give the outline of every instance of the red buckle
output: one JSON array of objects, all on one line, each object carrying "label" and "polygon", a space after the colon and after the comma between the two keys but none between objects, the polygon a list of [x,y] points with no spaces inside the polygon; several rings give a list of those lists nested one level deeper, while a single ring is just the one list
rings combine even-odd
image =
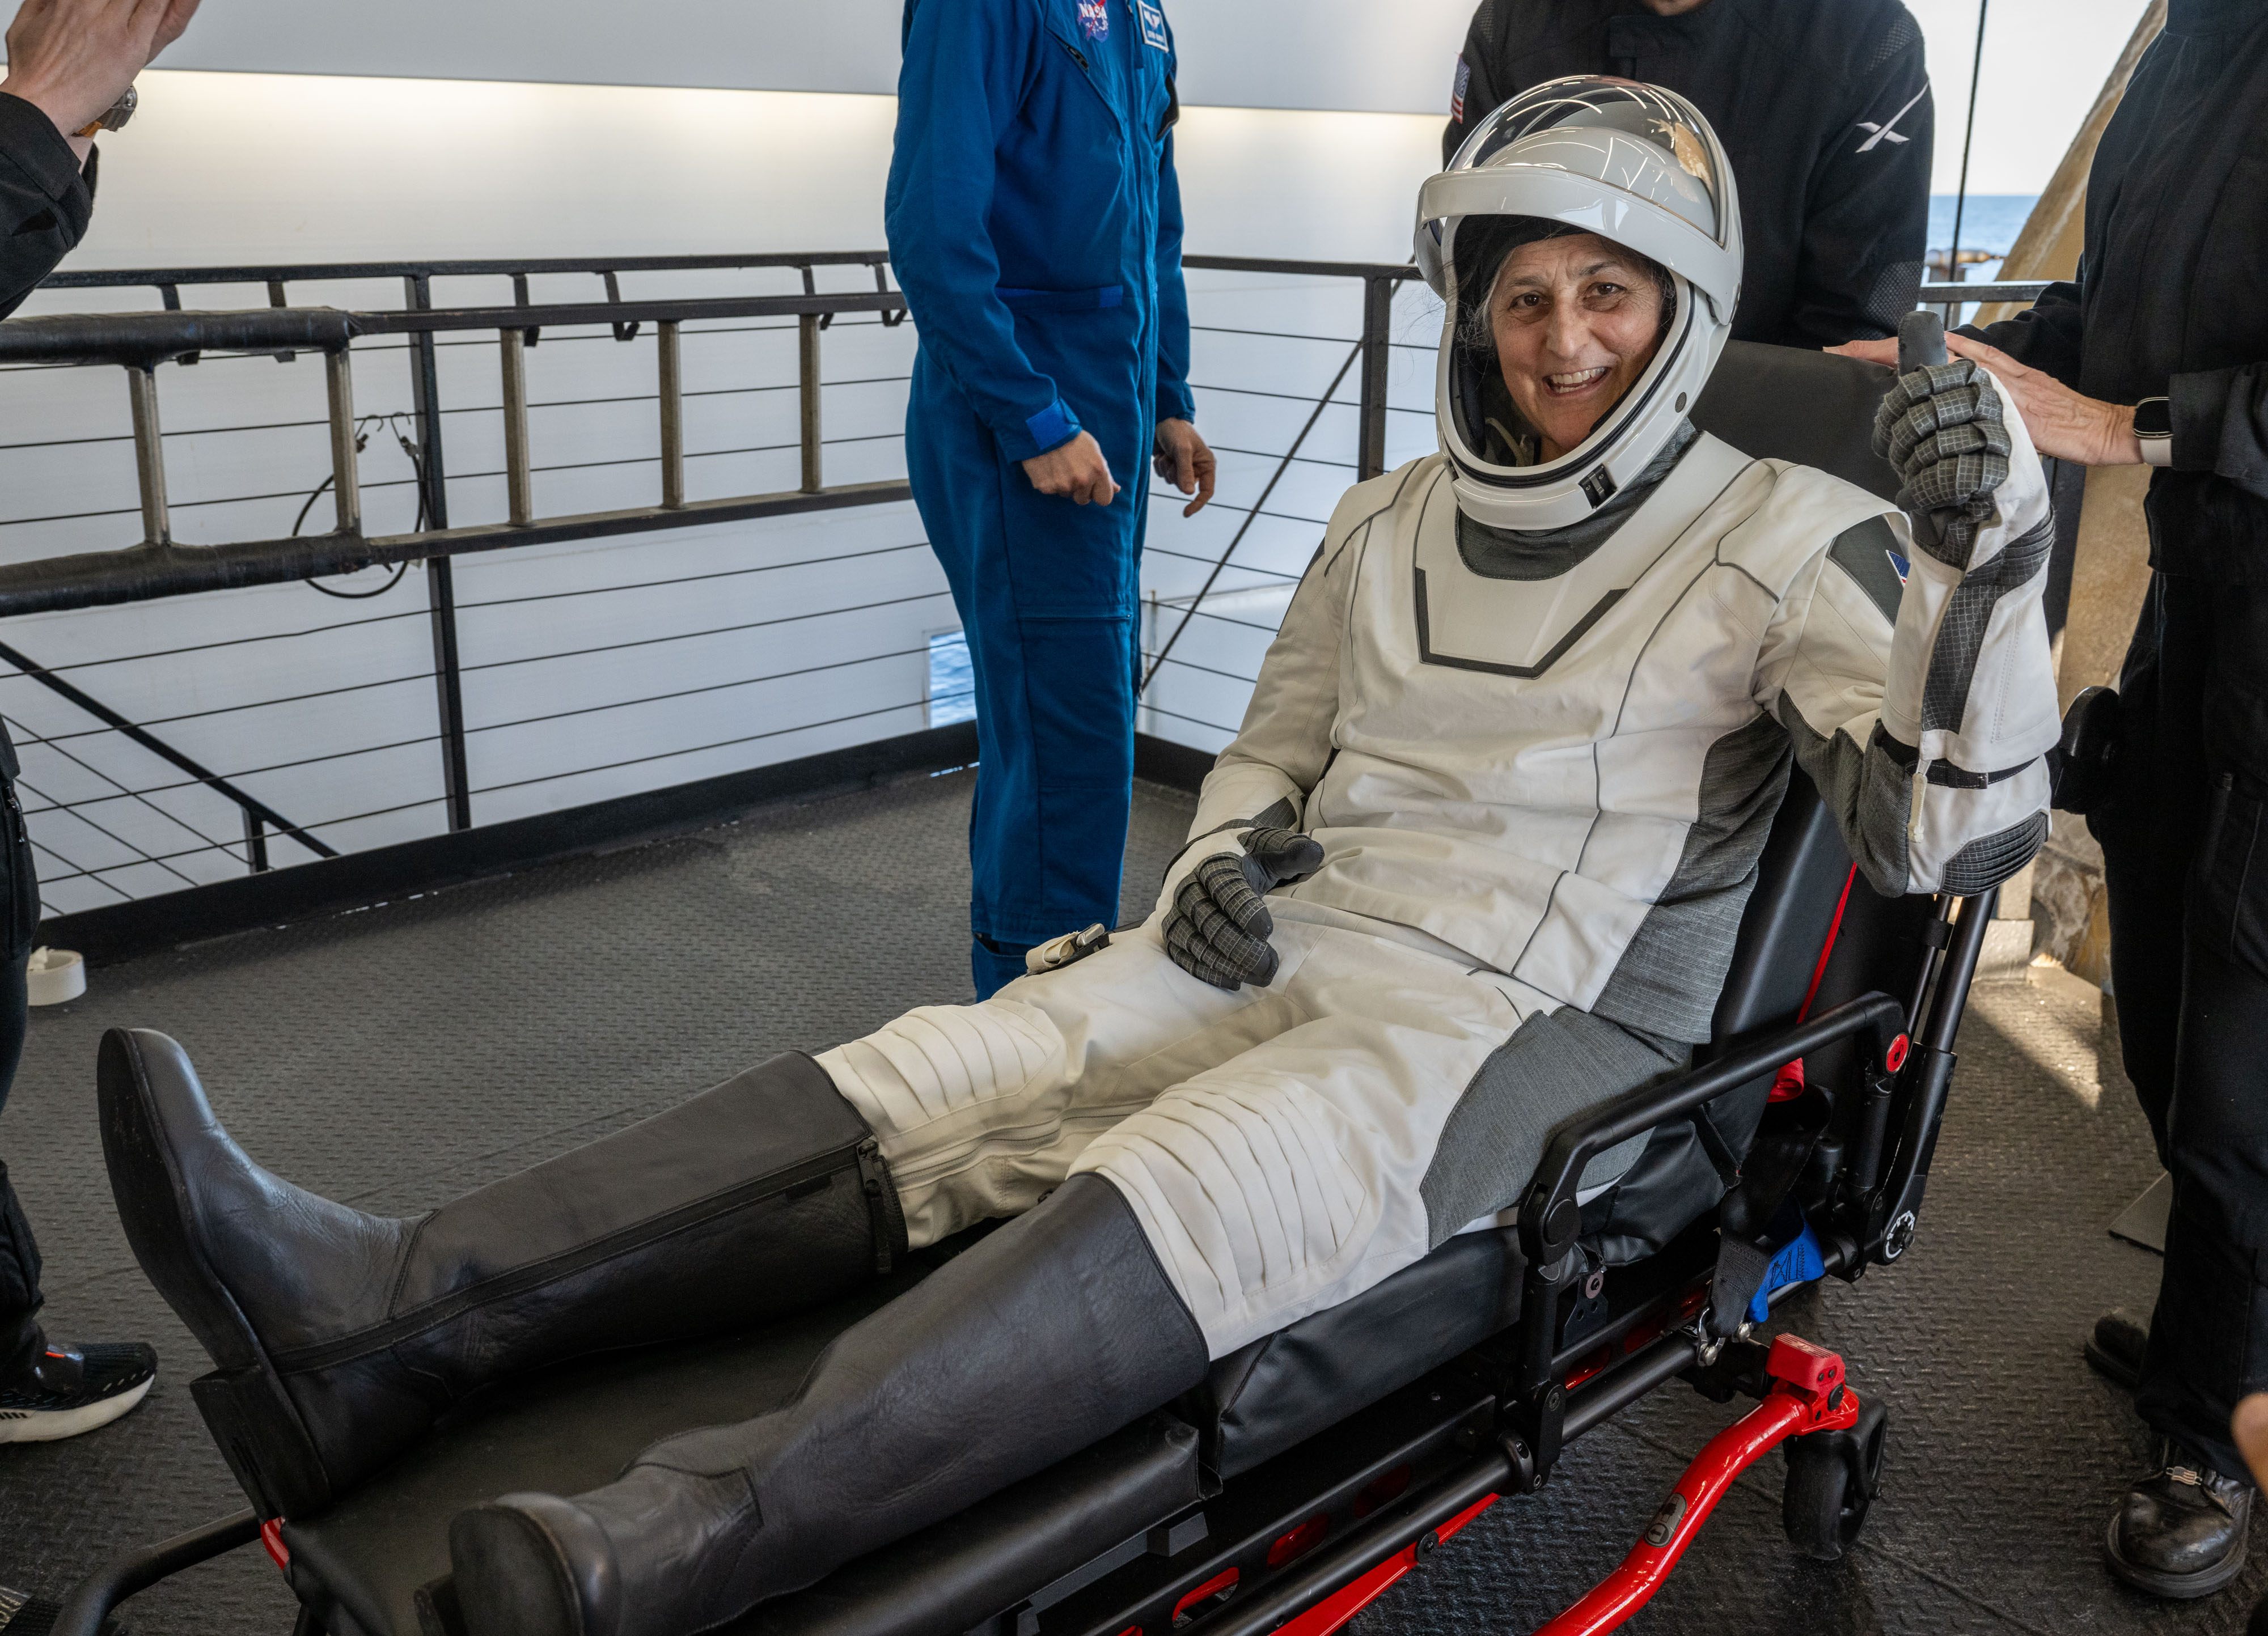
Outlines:
[{"label": "red buckle", "polygon": [[1765,1367],[1767,1376],[1810,1399],[1828,1395],[1844,1383],[1844,1362],[1836,1353],[1792,1334],[1783,1334],[1774,1339]]}]

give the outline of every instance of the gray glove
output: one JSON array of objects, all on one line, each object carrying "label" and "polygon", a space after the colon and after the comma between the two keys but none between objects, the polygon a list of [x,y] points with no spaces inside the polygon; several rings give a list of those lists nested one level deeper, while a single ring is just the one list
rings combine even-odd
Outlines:
[{"label": "gray glove", "polygon": [[1993,510],[1993,493],[2009,474],[2010,442],[1999,395],[1984,370],[1971,359],[1959,358],[1899,376],[1878,408],[1873,437],[1874,451],[1889,460],[1902,478],[1896,503],[1914,520],[1917,544],[1949,567],[1966,570],[1979,526]]},{"label": "gray glove", "polygon": [[1310,837],[1283,829],[1256,828],[1238,835],[1244,855],[1221,852],[1204,859],[1180,886],[1161,927],[1167,951],[1175,965],[1206,983],[1232,992],[1246,982],[1263,987],[1276,976],[1279,959],[1269,941],[1274,924],[1263,899],[1275,886],[1307,877],[1323,862],[1322,847]]}]

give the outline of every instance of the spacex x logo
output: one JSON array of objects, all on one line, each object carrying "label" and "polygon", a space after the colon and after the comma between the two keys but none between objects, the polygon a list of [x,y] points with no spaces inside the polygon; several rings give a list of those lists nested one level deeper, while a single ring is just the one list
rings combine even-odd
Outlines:
[{"label": "spacex x logo", "polygon": [[1885,141],[1896,144],[1904,144],[1911,139],[1896,130],[1896,122],[1928,92],[1926,82],[1921,91],[1886,122],[1880,124],[1862,121],[1858,122],[1858,128],[1872,133],[1856,151],[1867,153]]}]

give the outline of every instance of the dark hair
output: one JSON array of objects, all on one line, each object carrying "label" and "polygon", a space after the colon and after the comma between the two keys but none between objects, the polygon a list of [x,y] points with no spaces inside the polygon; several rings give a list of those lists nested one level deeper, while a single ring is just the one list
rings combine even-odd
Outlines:
[{"label": "dark hair", "polygon": [[[1556,238],[1592,234],[1590,228],[1531,216],[1474,216],[1463,219],[1456,229],[1454,261],[1459,312],[1456,333],[1459,345],[1485,358],[1495,356],[1495,341],[1488,302],[1505,264],[1520,247]],[[1660,330],[1666,332],[1675,313],[1675,287],[1671,273],[1660,264],[1630,247],[1606,239],[1655,282],[1660,297]]]}]

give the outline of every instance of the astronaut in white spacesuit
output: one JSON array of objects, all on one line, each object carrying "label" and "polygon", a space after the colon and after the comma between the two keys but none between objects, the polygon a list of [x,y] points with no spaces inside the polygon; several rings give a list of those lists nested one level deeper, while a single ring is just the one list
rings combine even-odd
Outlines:
[{"label": "astronaut in white spacesuit", "polygon": [[[455,1520],[457,1590],[474,1632],[640,1636],[706,1627],[1059,1459],[1186,1390],[1212,1359],[1369,1288],[1515,1198],[1555,1125],[1683,1065],[1708,1027],[1791,759],[1818,785],[1867,878],[1881,891],[1983,891],[2024,864],[2043,837],[2058,707],[2040,604],[2051,519],[2039,464],[2021,423],[1974,363],[1914,372],[1892,389],[1878,429],[1918,522],[1837,478],[1732,450],[1685,420],[1721,350],[1740,283],[1739,213],[1725,156],[1705,121],[1676,95],[1624,81],[1565,80],[1498,109],[1420,196],[1418,255],[1447,308],[1439,378],[1440,451],[1348,491],[1294,596],[1239,734],[1204,782],[1189,842],[1139,928],[1041,946],[1031,974],[975,1006],[924,1008],[817,1058],[781,1057],[652,1120],[407,1222],[320,1201],[256,1169],[217,1127],[180,1050],[158,1034],[114,1033],[104,1045],[104,1120],[122,1210],[143,1265],[213,1354],[225,1384],[200,1396],[247,1482],[287,1515],[341,1493],[475,1385],[596,1346],[731,1328],[843,1289],[892,1258],[993,1218],[1013,1218],[837,1339],[792,1402],[751,1422],[669,1438],[593,1493],[507,1495]],[[1604,1182],[1635,1158],[1636,1143],[1602,1156],[1587,1181]]]}]

